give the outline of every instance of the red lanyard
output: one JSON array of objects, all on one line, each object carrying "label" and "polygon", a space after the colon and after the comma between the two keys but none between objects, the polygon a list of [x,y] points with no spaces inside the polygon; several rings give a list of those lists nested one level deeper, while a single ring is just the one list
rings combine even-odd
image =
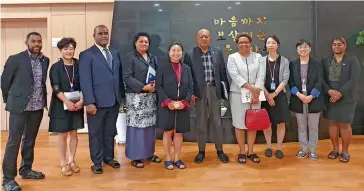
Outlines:
[{"label": "red lanyard", "polygon": [[66,65],[64,65],[64,68],[66,72],[67,76],[69,80],[71,89],[73,88],[74,76],[75,70],[74,72],[75,68],[73,63],[72,67],[73,71],[72,76],[72,80],[71,82],[70,76],[66,67]]},{"label": "red lanyard", "polygon": [[181,72],[181,63],[178,63],[178,66],[176,74],[178,82],[178,86],[180,86],[181,76],[182,75]]}]

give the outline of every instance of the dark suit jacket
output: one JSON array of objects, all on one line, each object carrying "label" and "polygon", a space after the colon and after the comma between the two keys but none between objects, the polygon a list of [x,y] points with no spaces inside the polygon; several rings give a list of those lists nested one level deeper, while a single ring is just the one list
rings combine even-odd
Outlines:
[{"label": "dark suit jacket", "polygon": [[125,61],[123,61],[123,73],[124,81],[126,85],[126,92],[129,93],[143,93],[142,89],[146,84],[146,79],[149,66],[149,65],[155,69],[156,71],[157,69],[157,59],[155,56],[148,52],[149,60],[150,58],[150,63],[149,63],[136,51],[134,51],[127,54],[126,57]]},{"label": "dark suit jacket", "polygon": [[83,93],[84,101],[85,105],[94,104],[99,108],[106,107],[111,107],[117,104],[120,104],[122,98],[125,98],[125,89],[122,77],[122,68],[119,53],[114,49],[110,48],[111,54],[112,56],[113,68],[110,68],[104,56],[97,46],[93,44],[93,46],[86,50],[80,53],[79,66],[79,70],[81,90]]},{"label": "dark suit jacket", "polygon": [[[33,89],[34,82],[32,69],[30,60],[28,52],[24,51],[15,55],[10,56],[7,60],[5,64],[4,70],[1,77],[1,86],[3,98],[4,103],[6,103],[6,110],[12,113],[22,113],[26,108],[30,99]],[[47,109],[47,94],[46,85],[47,73],[49,65],[49,58],[44,56],[40,59],[43,73],[42,86],[43,84],[43,93],[45,102],[45,106]]]},{"label": "dark suit jacket", "polygon": [[175,111],[172,111],[167,108],[162,108],[161,103],[168,98],[174,101],[180,100],[184,100],[190,103],[193,92],[193,81],[190,68],[187,64],[182,64],[182,68],[181,79],[179,90],[179,96],[177,96],[178,90],[178,82],[177,77],[170,62],[163,62],[158,69],[157,74],[156,85],[156,89],[158,96],[158,104],[157,127],[170,129],[174,129],[174,124],[177,124],[176,131],[181,133],[188,132],[190,128],[190,114],[189,110],[177,110],[176,123],[175,122]]},{"label": "dark suit jacket", "polygon": [[[60,60],[51,66],[50,73],[49,75],[50,79],[51,86],[53,91],[51,100],[49,112],[49,116],[52,118],[66,118],[71,111],[64,110],[64,103],[56,96],[60,92],[69,92],[71,88],[69,79],[66,72],[64,67],[64,63],[62,59],[60,59]],[[81,91],[80,89],[79,74],[79,67],[78,60],[74,58],[74,66],[75,68],[73,86],[74,91]],[[83,115],[83,109],[79,110],[81,111],[72,111],[72,113],[77,113],[81,115]],[[72,76],[69,77],[72,79]]]},{"label": "dark suit jacket", "polygon": [[[357,91],[358,86],[358,82],[360,75],[360,68],[359,63],[356,57],[354,56],[344,55],[342,62],[340,77],[340,89],[336,89],[344,96],[338,101],[347,103],[354,102],[358,99],[359,95]],[[322,62],[323,67],[324,79],[323,87],[326,99],[329,100],[328,91],[333,88],[330,87],[329,74],[329,68],[331,64],[333,57],[334,56],[327,56],[329,57],[324,57],[321,62]]]},{"label": "dark suit jacket", "polygon": [[[308,70],[306,80],[307,80],[306,84],[307,94],[315,97],[308,105],[309,113],[319,113],[325,109],[324,98],[322,92],[322,86],[323,80],[322,67],[320,63],[312,58],[310,58],[308,65]],[[289,103],[290,110],[296,113],[303,113],[303,102],[295,95],[298,91],[302,94],[302,82],[301,77],[300,60],[298,59],[291,62],[290,65],[290,70],[289,87],[291,91],[292,96],[290,98],[290,105]]]},{"label": "dark suit jacket", "polygon": [[[184,63],[185,63],[191,68],[193,80],[194,82],[194,95],[198,97],[199,98],[201,98],[201,93],[206,85],[204,75],[204,70],[201,57],[201,51],[199,47],[196,47],[192,49],[185,53],[184,58]],[[221,50],[211,47],[211,52],[212,60],[214,67],[214,72],[215,80],[217,95],[220,99],[222,96],[221,85],[221,81],[225,82],[227,86],[229,86],[229,83],[227,78],[225,62],[223,55],[221,51]],[[227,87],[227,91],[229,91],[229,87]]]}]

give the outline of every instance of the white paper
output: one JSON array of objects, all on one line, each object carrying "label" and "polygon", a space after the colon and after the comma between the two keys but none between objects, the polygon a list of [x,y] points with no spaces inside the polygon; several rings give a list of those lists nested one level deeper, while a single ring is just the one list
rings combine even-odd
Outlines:
[{"label": "white paper", "polygon": [[[251,98],[252,94],[251,93],[248,89],[244,88],[241,88],[241,94],[242,102],[245,103],[249,103],[251,102]],[[265,94],[264,96],[264,92],[265,91],[261,90],[259,96],[259,101],[266,101]]]},{"label": "white paper", "polygon": [[[73,92],[64,92],[64,96],[70,101],[76,101],[80,100],[80,91],[75,91]],[[67,106],[64,102],[64,110],[68,110]]]},{"label": "white paper", "polygon": [[54,37],[50,40],[52,40],[52,47],[57,47],[57,43],[63,38],[54,38]]},{"label": "white paper", "polygon": [[150,66],[149,66],[146,79],[146,84],[149,84],[150,82],[155,80],[156,76],[156,72],[154,68]]}]

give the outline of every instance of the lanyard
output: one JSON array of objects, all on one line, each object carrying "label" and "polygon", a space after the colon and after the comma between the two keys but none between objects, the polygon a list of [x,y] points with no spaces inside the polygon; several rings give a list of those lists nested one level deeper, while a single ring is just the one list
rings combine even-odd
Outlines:
[{"label": "lanyard", "polygon": [[74,76],[75,70],[74,72],[75,68],[73,63],[72,68],[73,72],[72,73],[72,79],[71,81],[70,76],[66,67],[66,65],[64,65],[64,68],[66,72],[67,76],[69,80],[71,89],[73,88]]},{"label": "lanyard", "polygon": [[306,71],[302,71],[302,66],[301,65],[304,65],[302,64],[301,63],[300,66],[301,80],[303,84],[304,84],[306,80],[308,71],[308,64],[307,62],[306,66],[307,64]]},{"label": "lanyard", "polygon": [[274,82],[274,74],[276,66],[276,61],[275,59],[274,64],[273,71],[271,70],[272,68],[270,63],[268,59],[268,63],[271,77],[272,81],[273,84]]},{"label": "lanyard", "polygon": [[177,71],[178,77],[177,75],[178,79],[178,86],[180,86],[181,79],[182,75],[181,70],[181,65],[183,64],[179,63],[178,66],[178,70]]}]

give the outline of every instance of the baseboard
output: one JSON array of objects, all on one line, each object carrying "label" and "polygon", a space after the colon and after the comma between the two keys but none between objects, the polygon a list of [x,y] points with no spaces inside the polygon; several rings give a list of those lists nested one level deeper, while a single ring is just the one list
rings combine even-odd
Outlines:
[{"label": "baseboard", "polygon": [[77,130],[77,133],[80,134],[87,134],[88,132],[88,125],[86,124],[84,124],[84,128],[82,129]]}]

